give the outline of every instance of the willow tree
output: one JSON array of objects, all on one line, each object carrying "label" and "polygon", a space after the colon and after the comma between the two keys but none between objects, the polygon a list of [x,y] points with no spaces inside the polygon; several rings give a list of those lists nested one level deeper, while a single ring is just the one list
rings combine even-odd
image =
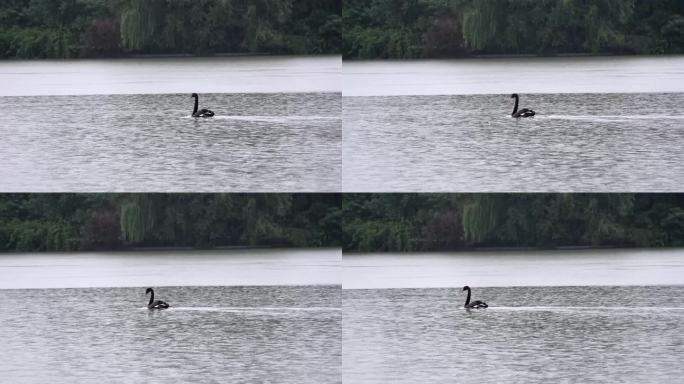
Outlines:
[{"label": "willow tree", "polygon": [[635,0],[595,0],[587,4],[584,4],[584,20],[586,35],[585,48],[590,51],[596,53],[601,51],[605,48],[611,48],[624,45],[625,43],[624,25],[630,20],[633,14],[635,5]]},{"label": "willow tree", "polygon": [[281,220],[288,212],[292,205],[292,195],[288,194],[254,194],[250,195],[236,195],[237,200],[234,205],[241,221],[242,227],[240,239],[248,245],[259,245],[260,241],[282,238],[284,234],[284,228]]},{"label": "willow tree", "polygon": [[479,50],[485,49],[491,42],[497,38],[499,18],[499,11],[504,2],[497,0],[478,0],[470,2],[463,13],[463,36],[467,45],[474,49]]},{"label": "willow tree", "polygon": [[153,229],[157,221],[157,216],[155,210],[155,200],[154,195],[140,193],[127,195],[121,203],[120,208],[121,234],[124,240],[129,242],[136,243],[142,242]]},{"label": "willow tree", "polygon": [[586,219],[585,240],[592,245],[621,245],[628,240],[626,235],[629,226],[628,219],[633,210],[635,198],[633,194],[622,193],[624,194],[599,194],[579,195],[574,198],[580,200],[579,204],[583,215]]},{"label": "willow tree", "polygon": [[283,35],[281,28],[288,19],[291,13],[293,0],[254,0],[249,2],[244,15],[244,22],[245,28],[243,46],[251,52],[256,52],[262,47],[267,46],[283,46]]},{"label": "willow tree", "polygon": [[472,196],[472,199],[463,206],[463,222],[464,236],[467,240],[475,242],[481,242],[491,237],[494,230],[500,224],[501,214],[501,206],[496,195],[488,194],[477,194]]},{"label": "willow tree", "polygon": [[126,48],[135,49],[142,49],[151,43],[161,21],[165,7],[163,0],[128,0],[121,12],[121,36],[123,44]]}]

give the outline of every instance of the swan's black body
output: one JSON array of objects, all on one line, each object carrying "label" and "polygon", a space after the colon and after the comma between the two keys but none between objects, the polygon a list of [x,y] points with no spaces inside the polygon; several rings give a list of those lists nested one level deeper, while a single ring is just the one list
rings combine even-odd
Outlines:
[{"label": "swan's black body", "polygon": [[462,291],[467,291],[467,296],[466,301],[464,305],[464,308],[468,309],[472,309],[487,308],[488,306],[485,302],[477,300],[472,302],[473,303],[470,302],[471,294],[471,290],[469,286],[464,286]]},{"label": "swan's black body", "polygon": [[518,110],[519,101],[519,97],[518,94],[513,93],[510,97],[515,99],[515,103],[513,111],[511,115],[512,117],[517,118],[523,117],[523,118],[527,117],[531,117],[535,115],[535,111],[525,108]]},{"label": "swan's black body", "polygon": [[159,300],[154,301],[154,290],[151,288],[147,288],[146,293],[146,294],[151,293],[151,296],[148,305],[148,309],[165,309],[171,307],[166,302]]},{"label": "swan's black body", "polygon": [[197,93],[193,93],[191,97],[195,99],[194,103],[194,107],[192,115],[194,117],[210,117],[214,116],[214,112],[208,109],[204,109],[198,110],[198,95]]}]

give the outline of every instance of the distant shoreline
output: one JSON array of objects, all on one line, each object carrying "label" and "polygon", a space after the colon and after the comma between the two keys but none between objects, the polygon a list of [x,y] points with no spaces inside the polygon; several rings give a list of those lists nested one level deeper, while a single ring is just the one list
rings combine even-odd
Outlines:
[{"label": "distant shoreline", "polygon": [[219,251],[251,251],[262,250],[267,251],[290,250],[322,250],[339,249],[339,248],[327,246],[313,247],[309,247],[265,246],[249,246],[220,246],[209,248],[181,247],[136,247],[105,250],[87,250],[65,251],[6,251],[0,252],[0,258],[4,255],[31,254],[81,254],[104,253],[128,253],[167,252],[171,253],[176,252],[196,252]]},{"label": "distant shoreline", "polygon": [[344,250],[343,254],[360,255],[370,254],[375,255],[390,254],[394,255],[401,254],[442,254],[446,253],[453,254],[478,253],[516,252],[533,251],[576,251],[599,250],[614,250],[616,251],[631,250],[635,251],[640,250],[667,250],[682,249],[678,247],[624,247],[602,246],[561,246],[557,247],[481,247],[465,248],[453,250],[408,251],[401,252],[397,251],[350,251]]},{"label": "distant shoreline", "polygon": [[451,60],[486,59],[504,59],[527,58],[558,58],[611,57],[669,57],[684,56],[681,54],[655,54],[605,53],[561,53],[557,54],[477,54],[460,56],[440,57],[403,58],[364,58],[342,57],[342,61],[357,62],[386,61],[428,61]]},{"label": "distant shoreline", "polygon": [[129,59],[178,59],[195,58],[200,59],[223,58],[261,58],[306,57],[318,57],[341,56],[341,54],[331,54],[327,53],[319,54],[289,54],[267,53],[217,53],[209,55],[181,54],[130,54],[110,56],[94,57],[51,58],[31,58],[31,59],[12,57],[0,57],[0,62],[31,61],[41,62],[42,61],[87,61]]}]

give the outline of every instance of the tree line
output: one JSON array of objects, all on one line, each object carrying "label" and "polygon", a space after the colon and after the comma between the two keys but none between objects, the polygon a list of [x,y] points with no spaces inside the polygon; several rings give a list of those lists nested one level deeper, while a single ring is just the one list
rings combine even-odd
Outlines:
[{"label": "tree line", "polygon": [[201,193],[185,194],[82,194],[57,193],[53,194],[0,194],[0,251],[51,251],[112,250],[136,247],[185,247],[208,248],[222,246],[341,247],[347,251],[375,252],[380,251],[446,251],[485,247],[535,247],[548,248],[568,246],[649,247],[684,246],[684,194],[584,194],[580,193],[460,194],[405,193],[371,194],[205,194]]},{"label": "tree line", "polygon": [[529,194],[417,194],[404,193],[400,194],[344,194],[342,210],[343,224],[342,246],[344,250],[365,252],[440,251],[465,249],[477,247],[535,247],[548,248],[569,246],[649,247],[684,246],[684,194],[591,194],[571,193]]},{"label": "tree line", "polygon": [[115,57],[127,54],[190,54],[209,55],[215,53],[252,53],[315,54],[340,53],[342,0],[189,0],[0,0],[0,58],[48,58]]},{"label": "tree line", "polygon": [[475,54],[532,54],[537,55],[579,53],[651,54],[684,53],[684,2],[677,0],[345,0],[343,11],[343,38],[342,53],[345,58],[375,59],[380,58],[424,58],[468,56]]},{"label": "tree line", "polygon": [[58,193],[54,194],[0,194],[0,251],[52,251],[113,250],[134,247],[188,247],[207,248],[223,246],[331,247],[340,245],[341,195],[337,194],[145,194],[78,194]]}]

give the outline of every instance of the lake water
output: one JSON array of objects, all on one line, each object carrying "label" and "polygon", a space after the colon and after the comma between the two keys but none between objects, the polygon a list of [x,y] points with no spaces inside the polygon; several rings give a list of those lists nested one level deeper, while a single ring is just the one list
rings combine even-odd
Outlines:
[{"label": "lake water", "polygon": [[[518,192],[585,191],[679,191],[684,179],[684,166],[680,165],[684,149],[684,56],[650,58],[542,58],[383,62],[353,62],[344,64],[343,131],[343,191],[355,192],[514,191]],[[513,103],[508,96],[515,92],[522,94],[520,107],[534,109],[538,115],[529,119],[511,119]]]},{"label": "lake water", "polygon": [[115,191],[200,192],[204,191],[265,192],[307,191],[324,192],[339,192],[341,180],[341,106],[340,93],[213,94],[200,94],[200,108],[211,108],[217,115],[212,118],[200,119],[192,118],[193,99],[187,94],[42,96],[0,97],[0,135],[4,138],[0,143],[0,191]]},{"label": "lake water", "polygon": [[507,95],[474,95],[345,97],[343,103],[343,190],[356,192],[393,191],[399,192],[458,191],[487,192],[563,192],[680,191],[684,180],[684,110],[684,93],[636,94],[533,94],[521,96],[521,107],[531,107],[538,113],[534,118],[514,119],[509,117],[514,105]]},{"label": "lake water", "polygon": [[657,249],[514,250],[431,253],[344,253],[342,284],[345,289],[420,288],[439,288],[471,286],[476,287],[551,286],[573,286],[684,285],[684,249],[678,248]]},{"label": "lake water", "polygon": [[232,249],[201,251],[197,250],[77,253],[18,253],[0,254],[0,289],[122,287],[163,286],[198,286],[299,285],[341,285],[342,251],[334,248],[312,249]]},{"label": "lake water", "polygon": [[[0,191],[138,191],[317,192],[338,192],[341,187],[341,61],[338,56],[313,57],[205,58],[51,61],[13,61],[0,63],[0,81],[3,85],[0,95],[0,137]],[[193,100],[189,95],[194,92],[200,92],[200,108],[212,109],[217,116],[207,119],[191,119]]]},{"label": "lake water", "polygon": [[519,287],[473,288],[473,298],[487,302],[490,308],[468,311],[462,308],[465,297],[460,288],[343,290],[343,379],[345,383],[547,383],[551,382],[602,383],[610,382],[659,383],[681,381],[681,363],[684,358],[684,285],[675,286],[585,287]]},{"label": "lake water", "polygon": [[18,60],[0,61],[0,96],[123,94],[214,93],[275,93],[302,92],[319,93],[342,92],[341,56],[337,55],[316,56],[259,56],[199,58],[195,57],[77,60]]},{"label": "lake water", "polygon": [[[343,261],[343,378],[345,383],[547,383],[551,382],[594,383],[616,382],[645,383],[678,382],[681,376],[681,362],[684,357],[684,249],[606,249],[602,250],[509,250],[445,253],[424,253],[344,254]],[[472,300],[484,300],[490,308],[468,311],[462,308],[466,297],[463,285],[472,287]]]},{"label": "lake water", "polygon": [[340,286],[235,286],[231,287],[161,287],[156,289],[156,297],[169,303],[171,308],[161,311],[148,311],[144,287],[116,288],[0,290],[0,337],[3,345],[0,351],[0,375],[3,381],[15,383],[61,383],[144,382],[149,383],[216,382],[339,383],[341,379],[341,333]]},{"label": "lake water", "polygon": [[489,58],[448,60],[395,60],[373,61],[345,61],[343,67],[343,96],[437,95],[507,94],[516,93],[671,93],[684,92],[684,55],[657,56],[552,57]]},{"label": "lake water", "polygon": [[[148,382],[153,383],[202,382],[339,383],[341,376],[341,252],[337,249],[234,249],[209,251],[144,251],[139,252],[0,254],[0,319],[0,378],[11,383],[55,383]],[[145,295],[145,287],[155,287],[155,298],[168,302],[172,307],[162,311],[150,311],[145,307],[150,297]]]}]

